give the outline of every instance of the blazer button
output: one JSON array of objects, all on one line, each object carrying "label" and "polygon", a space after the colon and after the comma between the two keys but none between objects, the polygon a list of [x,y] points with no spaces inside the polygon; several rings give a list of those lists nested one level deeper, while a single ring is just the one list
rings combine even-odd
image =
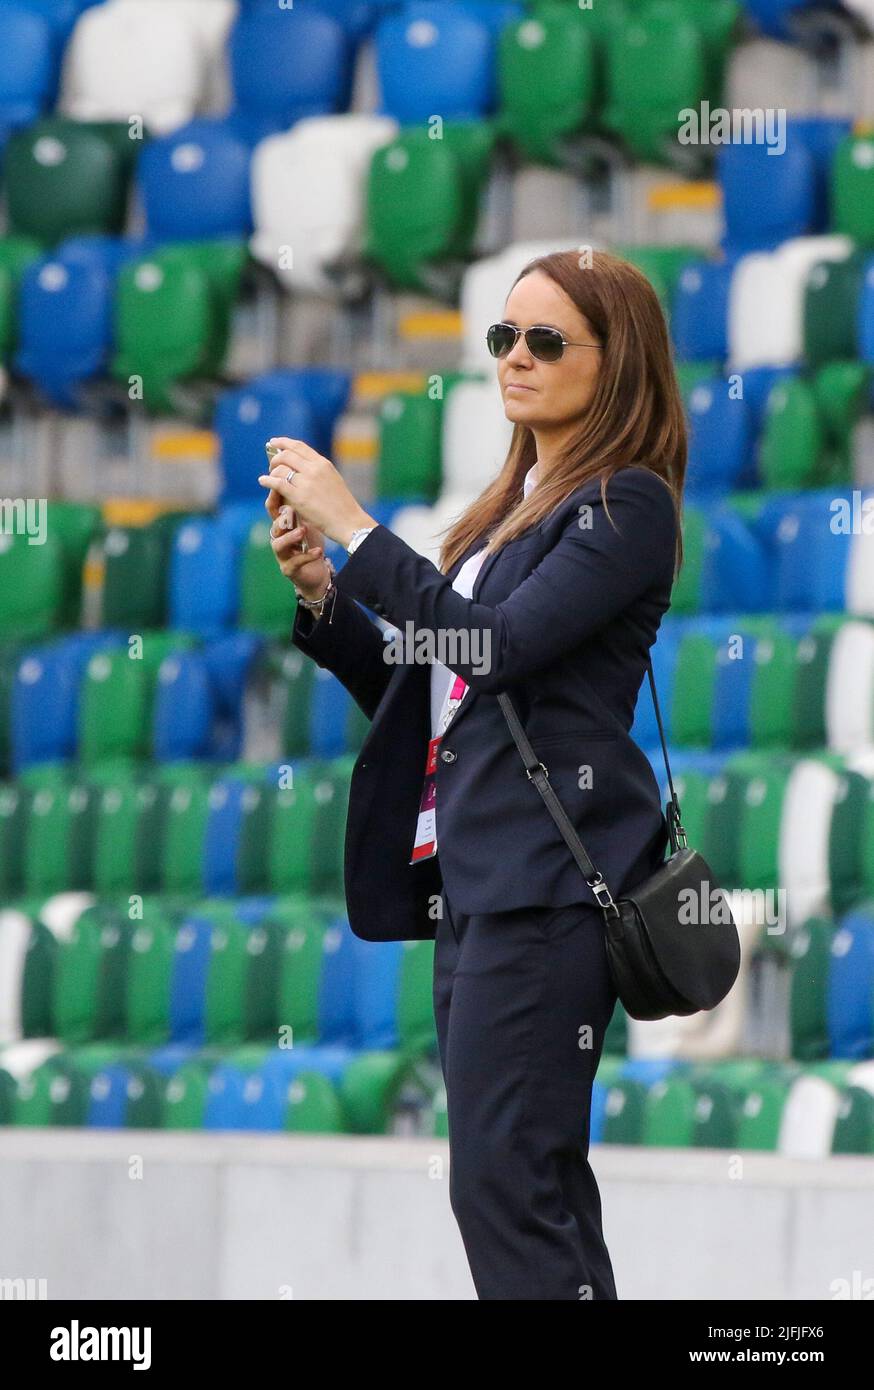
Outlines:
[{"label": "blazer button", "polygon": [[457,758],[457,754],[452,750],[447,748],[442,750],[441,751],[440,756],[442,761],[449,763],[454,762]]}]

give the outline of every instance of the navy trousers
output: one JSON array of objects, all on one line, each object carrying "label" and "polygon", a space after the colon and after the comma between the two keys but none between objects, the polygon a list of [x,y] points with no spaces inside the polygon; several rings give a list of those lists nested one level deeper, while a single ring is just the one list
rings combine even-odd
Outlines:
[{"label": "navy trousers", "polygon": [[462,1237],[478,1298],[522,1300],[617,1299],[612,1267],[602,1232],[600,1195],[588,1159],[592,1085],[617,995],[608,972],[601,911],[586,902],[563,908],[533,907],[470,916],[453,910],[444,889],[436,931],[433,996],[441,1063],[447,1091],[450,1159],[449,1196]]}]

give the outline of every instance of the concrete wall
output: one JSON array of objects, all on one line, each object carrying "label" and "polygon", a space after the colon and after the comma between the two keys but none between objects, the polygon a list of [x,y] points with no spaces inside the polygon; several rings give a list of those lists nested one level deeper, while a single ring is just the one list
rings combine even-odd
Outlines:
[{"label": "concrete wall", "polygon": [[[402,1139],[87,1131],[0,1130],[0,1279],[45,1279],[48,1299],[462,1299],[475,1297],[448,1198],[448,1149],[444,1142]],[[716,1151],[653,1150],[600,1146],[592,1150],[620,1299],[834,1299],[841,1279],[857,1299],[866,1279],[874,1281],[874,1159],[842,1157],[823,1162]]]}]

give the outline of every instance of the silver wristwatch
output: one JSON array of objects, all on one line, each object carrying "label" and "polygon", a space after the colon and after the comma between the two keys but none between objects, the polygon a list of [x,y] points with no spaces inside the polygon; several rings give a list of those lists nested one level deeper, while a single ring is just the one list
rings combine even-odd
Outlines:
[{"label": "silver wristwatch", "polygon": [[351,555],[361,543],[366,535],[367,535],[376,527],[372,526],[359,528],[354,531],[347,545],[347,552]]}]

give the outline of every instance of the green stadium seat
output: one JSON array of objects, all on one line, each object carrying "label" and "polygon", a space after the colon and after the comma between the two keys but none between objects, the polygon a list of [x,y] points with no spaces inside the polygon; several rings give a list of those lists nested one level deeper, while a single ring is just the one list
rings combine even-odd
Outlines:
[{"label": "green stadium seat", "polygon": [[64,891],[90,889],[92,885],[92,860],[97,793],[84,782],[65,785],[46,785],[35,790],[29,800],[24,858],[24,887],[27,894],[44,897]]},{"label": "green stadium seat", "polygon": [[125,995],[125,1032],[128,1041],[143,1046],[159,1045],[166,1042],[170,1035],[170,997],[178,924],[173,918],[150,901],[144,904],[142,919],[133,919],[130,956]]},{"label": "green stadium seat", "polygon": [[844,260],[819,262],[810,269],[804,291],[803,320],[804,355],[809,368],[816,369],[831,361],[852,359],[856,354],[855,328],[864,273],[865,257],[858,252]]},{"label": "green stadium seat", "polygon": [[382,270],[394,287],[432,293],[434,288],[434,272],[443,263],[459,263],[470,255],[479,213],[479,198],[487,176],[494,135],[486,123],[445,123],[441,139],[431,139],[427,130],[412,127],[402,130],[393,142],[375,151],[368,176],[365,256]]},{"label": "green stadium seat", "polygon": [[700,597],[706,545],[707,525],[703,511],[693,506],[684,506],[682,531],[684,551],[684,562],[672,590],[672,612],[678,615],[692,614],[700,611],[701,605]]},{"label": "green stadium seat", "polygon": [[48,116],[12,133],[4,153],[3,179],[10,231],[52,245],[65,237],[87,233],[122,234],[125,224],[130,171],[139,143],[126,139],[127,150],[105,125],[78,122],[61,116]]},{"label": "green stadium seat", "polygon": [[628,1078],[617,1078],[609,1085],[606,1100],[602,1137],[603,1143],[628,1145],[641,1143],[644,1127],[648,1087],[640,1081]]},{"label": "green stadium seat", "polygon": [[113,377],[127,387],[134,382],[150,415],[180,412],[178,388],[184,382],[210,378],[219,372],[227,349],[233,279],[230,257],[219,248],[211,254],[198,243],[183,247],[174,243],[147,257],[124,266],[118,276],[115,304],[114,338],[117,350],[110,366]]},{"label": "green stadium seat", "polygon": [[167,784],[162,831],[157,853],[162,893],[181,899],[195,898],[201,894],[203,887],[203,858],[204,840],[209,810],[210,787],[201,768],[183,765],[176,771],[173,783]]},{"label": "green stadium seat", "polygon": [[283,932],[277,982],[276,1015],[279,1029],[290,1028],[292,1045],[317,1041],[319,1032],[319,1002],[324,950],[324,938],[327,922],[325,914],[313,910],[305,900],[287,901],[280,918]]},{"label": "green stadium seat", "polygon": [[166,656],[192,645],[192,639],[185,634],[170,631],[142,633],[141,656],[131,655],[140,649],[125,647],[98,652],[90,659],[81,685],[78,718],[78,746],[80,759],[88,765],[110,758],[145,758],[151,751],[151,717],[159,667]]},{"label": "green stadium seat", "polygon": [[867,409],[870,381],[870,369],[867,364],[855,361],[832,361],[821,367],[812,380],[813,390],[825,434],[825,450],[820,472],[821,482],[854,483],[853,431]]},{"label": "green stadium seat", "polygon": [[279,638],[288,636],[294,624],[296,609],[296,598],[293,584],[281,573],[270,543],[269,524],[256,521],[249,534],[242,556],[239,621],[241,627]]},{"label": "green stadium seat", "polygon": [[160,837],[165,810],[165,801],[158,786],[150,781],[138,781],[129,776],[102,787],[97,798],[96,821],[94,831],[93,886],[96,893],[105,895],[154,892],[160,888],[159,867],[154,851]]},{"label": "green stadium seat", "polygon": [[165,624],[167,616],[167,578],[173,539],[176,529],[192,513],[180,511],[163,514],[145,526],[113,526],[107,530],[102,543],[103,577],[101,589],[101,617],[103,626],[120,628],[132,632],[159,628]]},{"label": "green stadium seat", "polygon": [[301,1133],[338,1134],[344,1132],[344,1116],[340,1098],[331,1080],[322,1074],[311,1070],[302,1070],[288,1084],[287,1105],[284,1118],[284,1128],[286,1132]]},{"label": "green stadium seat", "polygon": [[42,254],[42,244],[34,238],[3,235],[0,239],[0,361],[9,361],[18,342],[18,289],[22,274],[29,264]]},{"label": "green stadium seat", "polygon": [[198,1058],[184,1064],[166,1079],[160,1099],[159,1127],[174,1130],[202,1130],[208,1093],[211,1064]]},{"label": "green stadium seat", "polygon": [[591,34],[564,4],[542,5],[535,14],[503,27],[498,42],[498,72],[499,110],[495,125],[497,133],[510,139],[524,160],[551,165],[562,165],[561,140],[580,131],[592,115],[597,93],[595,47]]},{"label": "green stadium seat", "polygon": [[398,1052],[390,1050],[365,1052],[353,1058],[345,1068],[339,1087],[345,1132],[363,1134],[385,1134],[390,1132],[395,1105],[403,1080],[405,1067]]},{"label": "green stadium seat", "polygon": [[832,166],[831,183],[832,222],[834,230],[849,235],[860,247],[874,248],[874,136],[866,134],[849,134],[838,146]]},{"label": "green stadium seat", "polygon": [[774,490],[796,490],[814,486],[820,477],[825,443],[824,431],[813,388],[809,382],[800,378],[778,380],[769,393],[760,447],[759,470],[763,487]]},{"label": "green stadium seat", "polygon": [[790,962],[790,994],[789,1009],[792,1055],[797,1060],[812,1061],[827,1057],[829,1053],[829,1036],[827,1018],[827,994],[831,948],[836,925],[827,919],[812,918],[791,933],[789,942]]},{"label": "green stadium seat", "polygon": [[0,642],[15,639],[28,640],[45,637],[60,625],[65,608],[69,603],[65,591],[67,559],[62,542],[55,529],[48,529],[43,543],[31,544],[32,537],[20,531],[0,533]]},{"label": "green stadium seat", "polygon": [[433,398],[426,392],[394,392],[385,397],[381,403],[379,417],[379,451],[376,479],[376,493],[379,498],[435,501],[439,492],[442,479],[441,436],[443,414],[442,400]]},{"label": "green stadium seat", "polygon": [[708,68],[702,32],[673,7],[651,8],[612,28],[607,41],[607,92],[602,118],[607,129],[622,139],[634,157],[651,162],[671,162],[683,148],[678,145],[678,113],[685,108],[697,108],[706,93]]},{"label": "green stadium seat", "polygon": [[124,1024],[123,1004],[131,940],[131,924],[123,914],[105,904],[97,903],[80,914],[69,938],[59,944],[54,982],[53,1013],[56,1035],[68,1045],[122,1036]]},{"label": "green stadium seat", "polygon": [[848,1086],[841,1093],[839,1109],[832,1140],[832,1154],[874,1154],[874,1095],[859,1086]]}]

